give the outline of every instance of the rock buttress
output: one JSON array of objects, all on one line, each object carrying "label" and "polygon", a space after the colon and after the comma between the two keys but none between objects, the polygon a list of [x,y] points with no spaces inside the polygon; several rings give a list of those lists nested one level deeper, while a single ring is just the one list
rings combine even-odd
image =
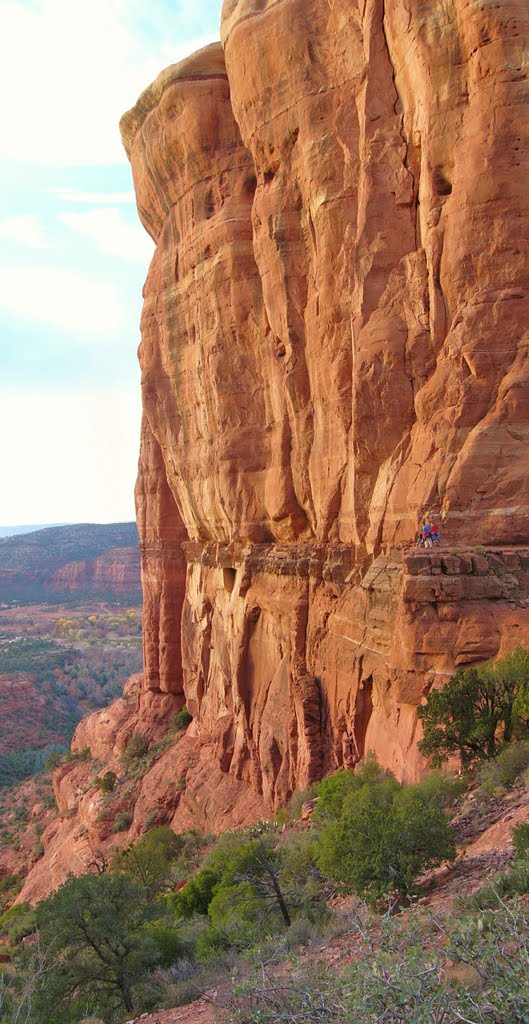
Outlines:
[{"label": "rock buttress", "polygon": [[[528,541],[528,401],[527,174],[529,13],[525,4],[428,3],[334,0],[224,0],[221,47],[216,44],[164,72],[121,123],[132,165],[140,215],[158,245],[146,282],[140,355],[145,418],[163,464],[162,472],[186,537],[187,580],[179,630],[176,595],[166,641],[176,649],[181,641],[182,685],[196,737],[204,736],[215,765],[272,805],[336,765],[351,765],[369,748],[404,778],[419,772],[415,709],[431,685],[440,685],[457,665],[496,654],[529,634],[524,569],[509,587],[489,560],[480,577],[468,547],[521,546]],[[444,536],[463,561],[433,563],[417,576],[407,570],[406,552],[427,509],[445,517]],[[154,647],[146,657],[147,685],[177,693]]]}]

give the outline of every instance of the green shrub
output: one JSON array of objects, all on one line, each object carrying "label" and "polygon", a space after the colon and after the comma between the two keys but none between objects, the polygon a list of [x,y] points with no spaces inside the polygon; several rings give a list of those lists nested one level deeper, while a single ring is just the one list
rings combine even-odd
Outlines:
[{"label": "green shrub", "polygon": [[506,871],[497,874],[493,881],[484,886],[471,896],[460,898],[459,902],[465,909],[480,910],[492,909],[498,906],[498,900],[515,896],[525,896],[529,891],[529,861],[522,860]]},{"label": "green shrub", "polygon": [[300,917],[293,921],[290,927],[285,934],[284,939],[286,950],[294,950],[300,947],[306,947],[314,940],[315,932],[313,923],[305,917]]},{"label": "green shrub", "polygon": [[151,894],[159,893],[172,885],[173,865],[183,848],[184,840],[167,826],[157,826],[145,834],[140,840],[117,852],[112,860],[111,869],[113,873],[127,874]]},{"label": "green shrub", "polygon": [[128,830],[131,824],[132,824],[133,816],[132,812],[128,811],[117,812],[115,819],[113,829],[114,833],[122,832]]},{"label": "green shrub", "polygon": [[319,800],[314,816],[316,820],[327,821],[337,821],[341,816],[345,802],[349,795],[360,790],[363,786],[372,782],[377,782],[389,777],[390,773],[384,771],[373,756],[369,756],[352,771],[342,769],[319,782],[316,787]]},{"label": "green shrub", "polygon": [[515,850],[515,855],[517,860],[529,859],[529,823],[525,822],[517,824],[513,829],[512,834],[513,843]]},{"label": "green shrub", "polygon": [[47,771],[52,771],[56,768],[62,763],[63,757],[58,751],[54,751],[46,757],[44,764],[44,769]]},{"label": "green shrub", "polygon": [[149,743],[146,737],[138,733],[134,733],[127,743],[124,751],[121,757],[122,764],[125,769],[129,768],[133,763],[143,757],[148,752]]},{"label": "green shrub", "polygon": [[353,924],[355,953],[352,963],[338,974],[326,964],[293,965],[285,982],[279,982],[274,970],[260,963],[253,974],[238,983],[231,1006],[230,1020],[237,1024],[279,1024],[285,1022],[352,1024],[451,1024],[465,1021],[471,1024],[520,1024],[529,1020],[529,985],[528,981],[529,939],[524,908],[516,904],[503,908],[497,900],[494,911],[440,922],[444,944],[432,941],[432,922],[412,913],[410,921],[386,919],[379,923],[379,940],[373,941],[373,922],[360,913]]},{"label": "green shrub", "polygon": [[22,887],[24,881],[22,877],[12,874],[8,874],[0,876],[0,906],[5,905],[5,903],[10,902],[18,893]]},{"label": "green shrub", "polygon": [[192,716],[185,705],[172,717],[169,727],[171,731],[175,731],[177,732],[184,731],[192,721]]},{"label": "green shrub", "polygon": [[418,785],[423,796],[439,802],[445,808],[451,806],[457,798],[463,794],[467,788],[467,782],[465,779],[456,777],[454,774],[440,770],[435,770],[426,775]]},{"label": "green shrub", "polygon": [[101,791],[105,793],[109,793],[113,791],[117,782],[117,774],[113,771],[108,771],[102,776],[97,777],[94,781],[94,786]]},{"label": "green shrub", "polygon": [[14,944],[21,941],[24,937],[32,933],[35,927],[35,912],[29,904],[23,903],[15,905],[4,912],[0,917],[0,934],[7,935],[10,942]]},{"label": "green shrub", "polygon": [[78,751],[70,751],[64,756],[63,760],[68,763],[75,761],[85,763],[91,759],[91,753],[89,747],[85,747]]},{"label": "green shrub", "polygon": [[207,915],[209,906],[212,900],[215,889],[221,878],[221,871],[205,867],[189,880],[183,888],[167,897],[167,902],[176,917],[190,919],[197,915]]},{"label": "green shrub", "polygon": [[217,923],[212,925],[198,936],[195,953],[197,960],[209,963],[218,959],[224,954],[233,951],[240,953],[245,951],[253,945],[263,933],[262,929],[258,929],[250,922],[240,917],[234,912],[229,921],[222,924]]},{"label": "green shrub", "polygon": [[480,768],[477,776],[481,791],[488,795],[492,795],[498,788],[512,786],[529,766],[529,740],[522,740],[510,744],[503,749],[494,760],[487,762]]},{"label": "green shrub", "polygon": [[154,944],[157,951],[157,962],[163,967],[169,966],[177,961],[185,952],[185,947],[176,928],[165,921],[158,921],[160,920],[147,923],[144,930],[146,935],[150,938]]},{"label": "green shrub", "polygon": [[418,708],[418,715],[423,724],[424,737],[419,744],[419,749],[430,758],[433,766],[438,766],[451,755],[458,754],[465,769],[478,761],[494,758],[505,744],[510,743],[515,736],[526,734],[529,721],[529,651],[519,646],[511,654],[496,662],[485,662],[477,666],[459,669],[443,688],[430,691],[426,704]]},{"label": "green shrub", "polygon": [[455,845],[447,818],[442,808],[440,796],[431,782],[403,787],[392,777],[382,778],[373,773],[373,781],[367,781],[344,797],[340,819],[326,823],[317,840],[318,864],[323,874],[339,883],[344,890],[375,900],[391,893],[406,896],[413,892],[418,877],[427,869],[455,857]]}]

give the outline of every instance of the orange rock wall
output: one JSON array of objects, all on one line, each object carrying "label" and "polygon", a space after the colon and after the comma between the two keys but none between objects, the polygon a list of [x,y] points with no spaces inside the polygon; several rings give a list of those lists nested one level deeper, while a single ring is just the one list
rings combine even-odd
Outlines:
[{"label": "orange rock wall", "polygon": [[[140,354],[144,416],[137,498],[144,597],[144,680],[131,681],[121,701],[79,724],[72,748],[92,753],[59,769],[54,779],[60,816],[41,837],[46,851],[30,872],[19,899],[37,900],[71,871],[87,871],[95,850],[109,851],[138,837],[148,820],[218,831],[262,817],[292,792],[339,766],[352,766],[369,749],[402,778],[412,779],[425,769],[417,749],[417,707],[431,686],[441,686],[457,667],[529,643],[529,222],[529,8],[523,0],[224,0],[221,41],[163,72],[122,121],[122,138],[131,161],[140,217],[157,244],[145,287]],[[150,766],[131,789],[120,754],[135,731],[151,740]],[[421,515],[444,515],[443,548],[418,552],[413,545]],[[121,777],[108,805],[93,782],[102,765]],[[168,731],[168,722],[185,701],[194,718],[184,737]],[[132,818],[128,833],[113,833],[114,816],[126,809]]]},{"label": "orange rock wall", "polygon": [[[430,685],[440,685],[458,664],[494,655],[529,637],[526,581],[501,585],[490,558],[481,576],[472,567],[472,547],[524,546],[529,540],[529,306],[527,240],[529,233],[529,10],[524,0],[493,4],[478,0],[224,0],[221,45],[215,44],[163,72],[122,121],[123,140],[131,160],[140,217],[158,245],[146,280],[140,354],[145,425],[137,498],[143,557],[147,689],[171,693],[193,713],[192,735],[207,748],[212,770],[245,785],[269,806],[339,764],[351,765],[369,748],[404,778],[419,773],[415,709]],[[469,571],[441,562],[422,575],[407,571],[406,557],[423,513],[444,514],[447,549],[460,550]],[[181,807],[201,798],[205,774],[190,775]]]}]

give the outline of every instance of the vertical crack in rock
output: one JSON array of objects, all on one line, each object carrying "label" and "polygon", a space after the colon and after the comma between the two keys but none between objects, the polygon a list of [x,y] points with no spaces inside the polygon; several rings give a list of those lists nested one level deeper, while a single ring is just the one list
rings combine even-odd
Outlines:
[{"label": "vertical crack in rock", "polygon": [[[420,161],[415,171],[410,160],[410,153],[411,143],[404,129],[404,105],[398,91],[395,66],[393,61],[386,28],[386,6],[387,0],[382,0],[381,19],[381,27],[388,59],[392,70],[392,79],[395,98],[393,109],[399,124],[399,132],[401,136],[404,148],[404,156],[403,163],[406,170],[410,174],[412,181],[412,196],[410,205],[415,212],[415,249],[419,250],[421,246],[421,230],[419,214],[419,195]],[[411,14],[410,12],[408,24],[408,30],[411,24]]]}]

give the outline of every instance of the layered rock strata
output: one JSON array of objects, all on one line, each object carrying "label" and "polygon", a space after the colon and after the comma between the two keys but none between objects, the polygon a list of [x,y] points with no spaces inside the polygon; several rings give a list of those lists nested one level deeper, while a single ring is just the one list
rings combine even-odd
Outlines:
[{"label": "layered rock strata", "polygon": [[141,596],[140,579],[140,560],[138,548],[116,548],[108,551],[93,561],[67,563],[54,573],[49,585],[51,590],[63,593],[81,590],[85,593],[106,593],[123,597]]},{"label": "layered rock strata", "polygon": [[[529,513],[529,190],[529,8],[524,0],[424,0],[224,0],[221,44],[215,44],[163,72],[122,121],[122,137],[131,162],[140,218],[157,245],[145,286],[141,350],[144,428],[137,495],[145,604],[145,678],[136,709],[148,734],[148,707],[161,698],[168,713],[186,702],[194,718],[184,742],[192,745],[185,787],[171,820],[177,829],[197,815],[207,827],[220,828],[256,816],[335,767],[352,765],[369,749],[402,778],[414,778],[424,767],[417,753],[417,705],[459,665],[498,655],[529,638],[528,571]],[[423,514],[443,518],[443,551],[421,552],[412,547]]]}]

